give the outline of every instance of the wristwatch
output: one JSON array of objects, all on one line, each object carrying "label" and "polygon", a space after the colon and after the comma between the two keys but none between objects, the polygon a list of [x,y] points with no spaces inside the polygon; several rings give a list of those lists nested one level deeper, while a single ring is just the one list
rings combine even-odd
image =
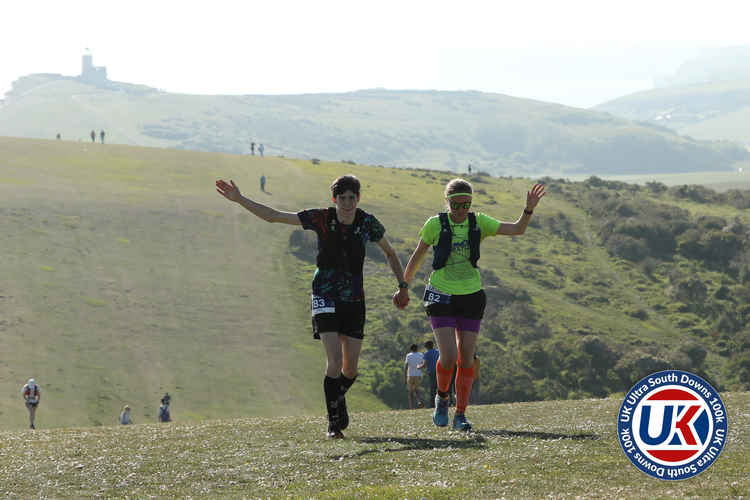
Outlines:
[{"label": "wristwatch", "polygon": [[402,281],[398,283],[398,288],[408,289],[409,285],[406,281]]}]

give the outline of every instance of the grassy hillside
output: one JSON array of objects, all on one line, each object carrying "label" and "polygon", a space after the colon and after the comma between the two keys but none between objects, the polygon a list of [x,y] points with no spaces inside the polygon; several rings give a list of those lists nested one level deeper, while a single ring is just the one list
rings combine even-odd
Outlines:
[{"label": "grassy hillside", "polygon": [[[92,425],[112,423],[125,403],[132,405],[137,422],[155,421],[159,397],[166,390],[174,395],[173,410],[178,420],[189,421],[243,415],[304,414],[321,410],[322,349],[310,339],[308,295],[289,288],[297,264],[286,250],[289,229],[256,221],[215,193],[213,183],[218,176],[232,177],[252,196],[258,196],[258,178],[262,171],[269,178],[267,202],[289,209],[325,203],[326,181],[289,161],[153,149],[43,141],[0,139],[0,222],[3,258],[0,264],[0,414],[5,428],[27,426],[19,390],[27,378],[34,376],[44,389],[40,426]],[[360,404],[370,408],[384,407],[361,389]]]},{"label": "grassy hillside", "polygon": [[719,81],[673,86],[635,93],[599,105],[594,109],[611,113],[616,116],[670,128],[685,136],[701,140],[720,141],[733,141],[746,146],[750,143],[750,136],[745,125],[750,115],[750,82],[746,78],[741,80]]},{"label": "grassy hillside", "polygon": [[[107,424],[113,422],[123,404],[131,404],[137,422],[155,420],[156,403],[164,390],[174,394],[174,418],[183,422],[251,415],[322,414],[320,378],[324,362],[320,346],[311,340],[308,300],[315,248],[310,234],[258,220],[213,192],[215,177],[234,178],[246,194],[285,210],[327,205],[330,180],[350,171],[363,180],[362,207],[378,216],[404,263],[426,218],[442,209],[442,190],[452,173],[282,159],[52,141],[0,139],[0,210],[3,257],[0,263],[0,410],[4,427],[20,428],[26,424],[19,389],[28,377],[35,376],[46,392],[39,418],[40,427]],[[634,381],[656,369],[676,368],[697,372],[722,391],[750,389],[750,239],[750,193],[732,190],[719,194],[698,186],[633,185],[591,178],[582,183],[547,178],[548,192],[524,237],[486,239],[480,264],[489,300],[479,344],[484,402],[598,397],[627,390]],[[411,307],[398,313],[389,302],[396,283],[381,255],[373,247],[365,267],[369,314],[361,370],[351,405],[355,410],[405,406],[402,365],[407,346],[432,337],[419,301],[430,265],[425,263],[413,287]],[[517,218],[532,180],[474,175],[475,209],[511,222]],[[262,172],[268,179],[267,194],[259,193],[257,181]]]},{"label": "grassy hillside", "polygon": [[264,144],[268,154],[393,166],[465,171],[468,164],[497,175],[625,174],[659,172],[725,171],[748,156],[744,149],[731,145],[704,143],[680,137],[669,129],[623,120],[607,114],[496,94],[463,92],[367,90],[342,94],[211,96],[171,94],[146,87],[111,82],[107,87],[96,87],[68,78],[45,75],[33,75],[19,79],[0,107],[0,135],[40,138],[51,138],[61,132],[63,139],[88,141],[88,131],[104,129],[112,143],[235,153],[249,152],[250,141]]},{"label": "grassy hillside", "polygon": [[351,498],[414,499],[425,498],[746,498],[750,492],[750,416],[747,411],[750,393],[723,393],[730,428],[726,444],[716,463],[698,476],[684,481],[662,481],[646,476],[629,463],[617,440],[616,417],[621,398],[489,405],[472,408],[476,432],[467,435],[433,427],[428,410],[379,412],[356,414],[346,440],[327,441],[321,437],[322,417],[295,417],[206,421],[199,424],[178,424],[27,431],[0,431],[3,458],[0,462],[0,492],[1,496],[72,498],[92,497],[145,498],[305,498],[328,499]]}]

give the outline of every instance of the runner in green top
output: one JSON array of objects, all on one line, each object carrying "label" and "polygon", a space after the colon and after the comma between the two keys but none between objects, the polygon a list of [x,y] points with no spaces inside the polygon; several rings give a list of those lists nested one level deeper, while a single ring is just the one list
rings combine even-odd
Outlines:
[{"label": "runner in green top", "polygon": [[474,376],[473,362],[475,346],[486,302],[476,261],[479,257],[479,243],[486,237],[497,235],[521,235],[525,232],[534,209],[545,193],[543,184],[537,184],[527,193],[525,210],[515,223],[502,222],[482,213],[470,213],[473,191],[470,183],[463,179],[453,179],[446,186],[445,197],[450,212],[446,215],[430,217],[420,232],[420,240],[406,267],[405,280],[410,283],[421,266],[428,249],[431,245],[436,253],[433,263],[434,270],[425,289],[424,306],[432,327],[440,354],[436,367],[438,392],[435,398],[435,411],[432,418],[435,425],[443,427],[448,425],[449,389],[454,368],[458,365],[456,380],[457,403],[453,424],[455,430],[471,431],[471,425],[465,417],[465,413]]}]

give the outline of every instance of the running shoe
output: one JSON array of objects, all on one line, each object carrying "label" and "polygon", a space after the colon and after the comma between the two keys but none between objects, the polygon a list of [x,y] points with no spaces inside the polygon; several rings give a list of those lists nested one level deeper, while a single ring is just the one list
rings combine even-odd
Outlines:
[{"label": "running shoe", "polygon": [[343,433],[339,430],[338,431],[330,430],[327,433],[327,438],[330,439],[343,439],[344,437]]},{"label": "running shoe", "polygon": [[440,395],[435,395],[435,410],[433,414],[433,421],[436,426],[440,427],[444,427],[448,425],[449,421],[448,412],[449,402],[449,398],[441,398]]},{"label": "running shoe", "polygon": [[341,427],[340,420],[338,412],[328,415],[328,421],[327,438],[332,439],[342,439],[344,436],[341,431]]},{"label": "running shoe", "polygon": [[464,414],[455,414],[453,420],[453,430],[462,431],[468,432],[472,430],[472,426],[470,422],[466,418]]},{"label": "running shoe", "polygon": [[345,395],[341,395],[338,399],[338,410],[339,426],[341,430],[345,430],[349,424],[349,417],[347,409]]}]

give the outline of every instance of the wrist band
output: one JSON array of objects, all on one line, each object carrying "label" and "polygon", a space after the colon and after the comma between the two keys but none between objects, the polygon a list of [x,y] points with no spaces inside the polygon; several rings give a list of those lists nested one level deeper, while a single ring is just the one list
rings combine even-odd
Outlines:
[{"label": "wrist band", "polygon": [[533,210],[530,210],[524,209],[524,214],[531,215],[533,214]]}]

